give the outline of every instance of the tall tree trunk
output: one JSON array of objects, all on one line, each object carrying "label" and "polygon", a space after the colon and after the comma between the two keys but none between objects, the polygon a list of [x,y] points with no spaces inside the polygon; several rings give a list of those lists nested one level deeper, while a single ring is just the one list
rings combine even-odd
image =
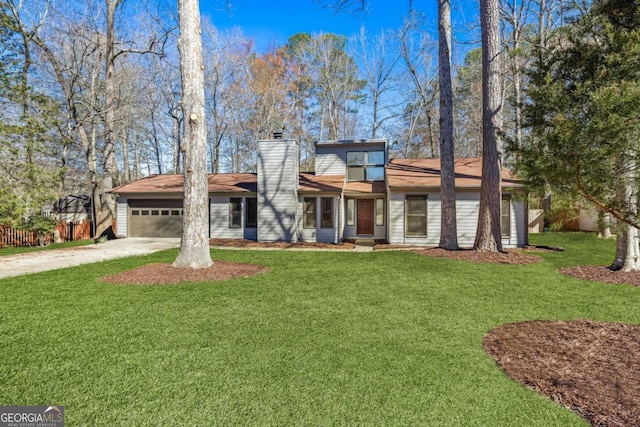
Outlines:
[{"label": "tall tree trunk", "polygon": [[482,83],[483,105],[483,131],[482,178],[479,213],[477,232],[474,246],[474,250],[495,252],[502,251],[501,229],[501,146],[498,133],[502,125],[501,110],[501,86],[499,18],[498,0],[480,0],[480,7],[482,42]]},{"label": "tall tree trunk", "polygon": [[[640,256],[639,233],[638,229],[626,223],[619,222],[618,227],[616,251],[615,259],[613,263],[609,268],[616,271],[618,270],[626,272],[640,270]],[[616,195],[617,201],[627,213],[627,215],[637,221],[638,207],[637,209],[638,197],[638,189],[636,167],[636,163],[632,153],[624,153],[618,161],[618,170],[622,170],[621,177],[621,181]]]},{"label": "tall tree trunk", "polygon": [[438,0],[439,73],[440,97],[440,116],[439,120],[440,132],[441,196],[441,223],[440,246],[446,250],[458,250],[457,233],[455,181],[453,126],[453,107],[452,100],[453,96],[450,65],[451,67],[451,13],[449,0]]},{"label": "tall tree trunk", "polygon": [[[100,214],[111,218],[115,217],[115,201],[107,192],[114,187],[116,180],[117,169],[115,157],[115,104],[116,90],[114,81],[115,77],[115,11],[122,0],[106,0],[107,9],[106,24],[105,89],[105,135],[103,160],[102,199],[100,205],[104,211]],[[106,219],[96,225],[96,234],[100,235],[111,226],[111,221]]]},{"label": "tall tree trunk", "polygon": [[131,180],[131,170],[129,158],[129,144],[127,127],[123,125],[122,130],[122,137],[121,141],[122,145],[123,172],[123,179],[125,183],[129,183]]},{"label": "tall tree trunk", "polygon": [[209,225],[208,210],[208,180],[206,158],[206,133],[203,61],[199,6],[199,0],[178,0],[178,7],[180,34],[178,44],[179,49],[182,86],[182,110],[186,119],[184,141],[184,206],[183,229],[180,251],[173,265],[184,268],[206,268],[212,264],[210,253],[208,231]]}]

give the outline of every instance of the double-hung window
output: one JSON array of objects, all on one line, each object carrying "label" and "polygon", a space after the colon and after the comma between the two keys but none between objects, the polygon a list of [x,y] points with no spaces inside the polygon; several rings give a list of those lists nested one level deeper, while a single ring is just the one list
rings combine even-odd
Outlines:
[{"label": "double-hung window", "polygon": [[407,196],[405,200],[405,232],[407,236],[427,236],[427,196]]},{"label": "double-hung window", "polygon": [[229,209],[229,228],[240,228],[242,225],[241,220],[242,222],[242,198],[230,198]]},{"label": "double-hung window", "polygon": [[502,237],[506,238],[511,237],[511,195],[502,195],[501,214],[501,231]]},{"label": "double-hung window", "polygon": [[321,197],[321,228],[326,229],[333,229],[333,197]]},{"label": "double-hung window", "polygon": [[384,180],[384,173],[385,155],[384,151],[369,151],[367,152],[347,152],[347,177],[348,181],[380,181]]},{"label": "double-hung window", "polygon": [[257,197],[247,197],[246,200],[246,211],[245,226],[248,228],[257,228]]},{"label": "double-hung window", "polygon": [[304,198],[303,203],[303,210],[304,208],[303,217],[303,228],[316,228],[316,198],[314,197],[312,198]]}]

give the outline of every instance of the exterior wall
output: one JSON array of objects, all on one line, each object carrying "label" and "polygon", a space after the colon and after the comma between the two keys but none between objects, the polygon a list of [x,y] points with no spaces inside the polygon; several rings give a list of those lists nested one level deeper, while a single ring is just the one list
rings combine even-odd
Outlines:
[{"label": "exterior wall", "polygon": [[385,163],[388,163],[388,152],[385,141],[371,141],[373,142],[334,144],[328,145],[316,144],[315,167],[315,173],[317,176],[328,175],[346,175],[347,171],[346,162],[347,152],[358,151],[385,151]]},{"label": "exterior wall", "polygon": [[128,202],[127,198],[119,197],[117,201],[116,212],[116,227],[117,237],[128,237],[128,226],[127,222],[128,216]]},{"label": "exterior wall", "polygon": [[[346,196],[342,203],[342,212],[341,217],[344,224],[344,233],[343,238],[354,238],[358,237],[357,230],[357,198],[366,199],[374,199],[374,232],[373,239],[387,239],[387,225],[389,222],[389,210],[387,198],[383,195],[366,195],[368,196],[356,197],[352,197]],[[384,207],[385,205],[384,219],[383,226],[375,225],[375,199],[385,199]],[[355,225],[347,225],[346,216],[346,199],[352,199],[356,200],[356,206]]]},{"label": "exterior wall", "polygon": [[297,192],[299,175],[298,164],[298,144],[296,140],[278,139],[276,140],[266,140],[258,142],[258,172],[257,176],[258,190],[258,217],[257,240],[262,241],[280,241],[295,242],[297,238]]},{"label": "exterior wall", "polygon": [[[341,240],[340,235],[341,224],[340,217],[342,199],[336,195],[317,195],[299,194],[298,213],[298,236],[300,241],[309,242],[337,243]],[[316,198],[316,228],[304,228],[303,220],[304,198]],[[320,199],[323,197],[333,197],[333,228],[321,228],[321,204]]]},{"label": "exterior wall", "polygon": [[[257,240],[257,228],[248,228],[245,226],[246,216],[246,197],[256,197],[253,195],[248,195],[231,194],[227,195],[210,195],[210,238],[239,239]],[[230,198],[242,198],[241,227],[230,227]]]},{"label": "exterior wall", "polygon": [[[390,193],[388,204],[389,210],[389,234],[387,240],[392,244],[422,245],[435,246],[439,245],[440,235],[441,207],[439,191],[430,190],[425,192],[394,192]],[[473,246],[475,239],[479,211],[480,195],[479,191],[467,192],[458,191],[456,195],[456,208],[458,243],[462,248],[469,248]],[[405,236],[405,198],[409,195],[427,195],[427,237],[415,237]],[[511,206],[511,237],[502,239],[503,247],[508,248],[527,245],[526,202],[512,199]]]},{"label": "exterior wall", "polygon": [[597,232],[598,230],[597,221],[598,223],[598,213],[595,209],[589,208],[581,208],[579,214],[579,229],[582,231],[588,231]]}]

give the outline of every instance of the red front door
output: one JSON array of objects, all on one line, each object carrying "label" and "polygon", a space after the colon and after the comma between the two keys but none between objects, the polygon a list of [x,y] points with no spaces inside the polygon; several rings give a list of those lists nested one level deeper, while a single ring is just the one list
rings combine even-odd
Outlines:
[{"label": "red front door", "polygon": [[374,234],[374,199],[357,199],[357,235],[370,235]]}]

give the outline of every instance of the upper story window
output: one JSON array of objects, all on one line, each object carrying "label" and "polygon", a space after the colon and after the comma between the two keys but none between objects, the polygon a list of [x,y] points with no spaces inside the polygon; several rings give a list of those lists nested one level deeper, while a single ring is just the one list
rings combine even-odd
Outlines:
[{"label": "upper story window", "polygon": [[384,180],[385,151],[364,151],[362,152],[347,152],[347,181],[380,181]]}]

